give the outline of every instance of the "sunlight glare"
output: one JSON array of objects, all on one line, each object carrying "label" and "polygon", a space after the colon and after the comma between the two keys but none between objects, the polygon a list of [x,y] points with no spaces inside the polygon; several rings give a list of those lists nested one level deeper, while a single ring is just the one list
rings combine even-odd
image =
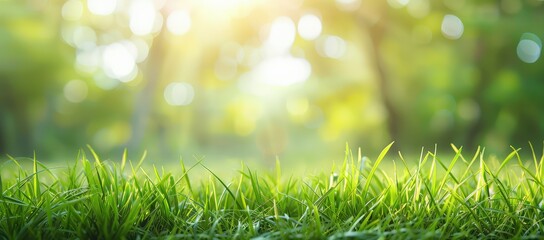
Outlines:
[{"label": "sunlight glare", "polygon": [[264,61],[257,65],[253,72],[254,73],[253,77],[258,81],[275,86],[287,86],[306,81],[311,74],[311,65],[305,58],[297,58],[289,55],[287,56],[277,57],[266,59]]}]

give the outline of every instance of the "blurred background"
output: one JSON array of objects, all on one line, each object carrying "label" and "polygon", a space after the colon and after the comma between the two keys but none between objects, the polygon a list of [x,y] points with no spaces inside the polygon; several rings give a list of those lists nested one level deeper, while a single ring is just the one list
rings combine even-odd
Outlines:
[{"label": "blurred background", "polygon": [[396,149],[408,154],[418,154],[422,147],[450,152],[450,142],[473,151],[479,144],[496,153],[510,152],[509,146],[526,147],[528,140],[540,148],[544,134],[544,66],[540,57],[544,32],[544,1],[538,0],[386,0],[40,0],[0,0],[0,153],[15,156],[31,156],[35,152],[43,160],[66,157],[73,158],[79,149],[89,144],[102,156],[115,158],[126,148],[136,157],[146,150],[153,160],[178,160],[180,156],[204,155],[209,159],[253,159],[265,165],[273,164],[276,156],[286,161],[325,161],[331,158],[342,158],[346,142],[372,155],[394,140]]}]

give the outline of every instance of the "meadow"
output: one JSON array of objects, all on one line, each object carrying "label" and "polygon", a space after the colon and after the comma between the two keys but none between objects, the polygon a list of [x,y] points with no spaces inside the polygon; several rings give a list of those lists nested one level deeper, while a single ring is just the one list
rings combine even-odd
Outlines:
[{"label": "meadow", "polygon": [[[434,152],[422,152],[418,159],[405,159],[401,153],[394,154],[387,145],[375,160],[362,156],[360,150],[354,153],[347,145],[342,164],[312,176],[282,174],[281,159],[277,159],[274,171],[256,171],[243,166],[232,179],[221,178],[201,161],[188,165],[180,160],[177,172],[159,167],[143,167],[144,159],[134,162],[127,159],[127,154],[117,161],[102,161],[91,148],[80,151],[77,162],[66,167],[50,168],[36,159],[25,161],[12,158],[2,163],[0,179],[0,239],[274,239],[539,239],[544,238],[544,158],[536,154],[533,147],[525,151],[531,158],[522,157],[519,149],[512,148],[511,153],[503,159],[490,158],[482,147],[470,154],[452,145],[453,158],[443,159]],[[197,181],[191,177],[198,168],[207,173]],[[392,164],[383,165],[391,159]]]}]

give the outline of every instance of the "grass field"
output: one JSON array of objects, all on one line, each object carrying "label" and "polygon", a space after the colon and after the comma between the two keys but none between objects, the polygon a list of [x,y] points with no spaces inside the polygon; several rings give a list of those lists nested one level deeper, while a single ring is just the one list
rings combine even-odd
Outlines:
[{"label": "grass field", "polygon": [[[178,172],[141,167],[142,162],[134,163],[124,158],[118,162],[102,161],[90,150],[88,156],[81,150],[77,164],[61,168],[49,168],[35,159],[26,168],[22,162],[13,159],[3,163],[0,178],[0,239],[152,239],[159,238],[184,239],[188,238],[219,239],[294,239],[298,238],[363,239],[440,239],[473,238],[496,239],[544,239],[544,168],[543,157],[537,156],[531,145],[529,152],[531,159],[523,159],[516,148],[504,160],[489,159],[482,149],[468,154],[453,146],[454,158],[442,159],[433,152],[424,153],[417,159],[405,159],[399,154],[388,153],[389,144],[376,159],[369,159],[346,148],[344,163],[315,176],[283,176],[279,160],[275,172],[257,172],[244,167],[231,179],[222,179],[200,162],[189,166],[180,161]],[[195,182],[191,176],[197,168],[206,170],[206,176]],[[394,162],[386,169],[380,164],[383,160]]]}]

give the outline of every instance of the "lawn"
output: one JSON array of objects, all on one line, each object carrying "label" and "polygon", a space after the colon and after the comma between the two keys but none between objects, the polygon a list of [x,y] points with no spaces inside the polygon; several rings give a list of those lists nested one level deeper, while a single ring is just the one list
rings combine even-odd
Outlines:
[{"label": "lawn", "polygon": [[[434,152],[423,152],[417,159],[406,159],[400,154],[389,153],[389,144],[375,160],[362,156],[360,151],[353,153],[347,146],[343,163],[314,176],[282,175],[280,158],[274,172],[258,172],[243,166],[232,179],[221,179],[201,161],[188,165],[180,160],[178,172],[141,166],[143,161],[133,162],[124,157],[118,161],[103,161],[91,150],[81,151],[76,164],[60,168],[49,168],[37,160],[27,161],[12,159],[2,163],[0,182],[0,239],[152,239],[159,238],[180,239],[193,238],[216,239],[294,239],[299,238],[362,239],[445,239],[465,238],[508,239],[515,238],[542,239],[544,235],[544,168],[543,158],[536,155],[532,145],[526,153],[532,158],[521,158],[519,149],[513,149],[506,158],[499,160],[488,157],[482,148],[468,154],[453,145],[453,158],[443,159]],[[196,169],[203,169],[208,176],[193,181]]]}]

